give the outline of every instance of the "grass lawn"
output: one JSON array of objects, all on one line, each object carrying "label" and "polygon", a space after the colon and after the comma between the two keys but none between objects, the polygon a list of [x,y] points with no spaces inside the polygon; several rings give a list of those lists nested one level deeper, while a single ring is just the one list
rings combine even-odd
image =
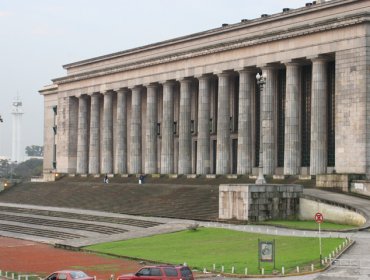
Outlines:
[{"label": "grass lawn", "polygon": [[[278,220],[274,221],[267,221],[259,224],[261,224],[279,226],[284,226],[282,227],[297,229],[318,230],[318,224],[314,221],[297,221]],[[356,226],[340,224],[338,224],[327,222],[325,222],[321,224],[321,229],[324,230],[343,230],[356,228]]]},{"label": "grass lawn", "polygon": [[[196,231],[184,231],[173,233],[158,235],[150,237],[100,244],[86,247],[86,249],[101,253],[108,253],[123,256],[139,258],[163,263],[180,264],[186,263],[193,268],[211,270],[213,264],[216,264],[216,270],[220,271],[222,264],[225,268],[225,272],[231,272],[231,267],[235,266],[235,273],[242,274],[247,266],[249,274],[258,274],[258,239],[269,241],[275,239],[276,245],[276,267],[279,271],[284,265],[286,273],[298,266],[306,266],[312,263],[318,265],[319,261],[319,240],[316,238],[275,236],[242,232],[224,229],[206,228],[201,228]],[[336,247],[344,241],[344,239],[338,238],[328,238],[322,239],[323,251],[323,256],[327,256]],[[270,262],[261,264],[265,269],[265,273],[271,273],[273,266]]]}]

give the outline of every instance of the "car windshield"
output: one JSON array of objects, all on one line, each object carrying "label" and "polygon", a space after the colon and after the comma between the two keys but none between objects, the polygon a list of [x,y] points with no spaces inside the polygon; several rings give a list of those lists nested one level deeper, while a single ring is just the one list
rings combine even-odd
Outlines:
[{"label": "car windshield", "polygon": [[72,271],[74,272],[70,272],[71,277],[74,279],[76,279],[88,277],[84,272],[80,271]]}]

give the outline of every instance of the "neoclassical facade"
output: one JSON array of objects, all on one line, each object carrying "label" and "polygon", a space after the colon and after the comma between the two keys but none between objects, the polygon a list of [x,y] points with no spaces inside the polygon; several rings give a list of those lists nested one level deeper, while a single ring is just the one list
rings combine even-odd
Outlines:
[{"label": "neoclassical facade", "polygon": [[[170,40],[65,65],[68,75],[52,80],[53,84],[40,89],[45,104],[44,171],[80,174],[235,174],[257,175],[260,164],[265,175],[315,175],[335,172],[342,173],[370,174],[370,0],[333,0],[310,3],[299,9],[285,9],[280,13],[232,24],[224,24],[218,28]],[[257,84],[256,73],[265,77],[264,84]]]}]

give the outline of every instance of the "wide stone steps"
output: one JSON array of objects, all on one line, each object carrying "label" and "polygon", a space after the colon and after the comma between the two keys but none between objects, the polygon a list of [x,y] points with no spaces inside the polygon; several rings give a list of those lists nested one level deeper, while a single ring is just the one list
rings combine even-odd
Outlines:
[{"label": "wide stone steps", "polygon": [[1,222],[0,227],[0,232],[4,232],[17,233],[23,235],[27,235],[44,237],[45,238],[56,239],[65,240],[79,238],[85,237],[85,236],[77,234],[51,230],[47,229],[43,229],[33,228],[25,226],[14,225],[10,224],[2,224]]},{"label": "wide stone steps", "polygon": [[0,212],[4,212],[19,213],[44,216],[50,217],[74,219],[78,220],[87,221],[102,222],[116,224],[126,225],[144,228],[147,228],[159,225],[162,223],[152,221],[140,220],[133,219],[127,218],[121,218],[102,216],[83,214],[55,211],[35,209],[23,208],[12,207],[0,206]]},{"label": "wide stone steps", "polygon": [[98,182],[80,179],[76,181],[68,179],[63,179],[59,181],[50,183],[25,183],[15,186],[0,193],[0,202],[13,203],[30,204],[46,206],[85,209],[134,215],[162,217],[212,221],[218,219],[218,186],[210,185],[181,185],[159,184],[148,184],[140,185],[133,183],[113,183],[105,184]]},{"label": "wide stone steps", "polygon": [[122,229],[108,226],[104,226],[93,224],[84,223],[59,220],[51,220],[43,218],[38,218],[27,216],[19,216],[0,213],[0,221],[8,221],[22,223],[27,224],[47,226],[49,227],[64,228],[76,230],[81,230],[100,233],[103,234],[114,234],[123,233],[127,231],[127,230]]}]

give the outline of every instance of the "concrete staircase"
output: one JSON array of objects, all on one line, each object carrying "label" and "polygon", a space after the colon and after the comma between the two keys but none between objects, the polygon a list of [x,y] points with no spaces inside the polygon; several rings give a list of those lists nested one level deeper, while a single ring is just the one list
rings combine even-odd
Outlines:
[{"label": "concrete staircase", "polygon": [[85,209],[145,216],[165,217],[185,219],[206,220],[217,220],[218,214],[218,186],[213,185],[149,184],[140,185],[128,182],[122,183],[118,183],[113,180],[108,184],[101,183],[101,180],[81,178],[66,178],[59,181],[50,183],[25,183],[17,185],[0,193],[0,202],[59,207]]}]

